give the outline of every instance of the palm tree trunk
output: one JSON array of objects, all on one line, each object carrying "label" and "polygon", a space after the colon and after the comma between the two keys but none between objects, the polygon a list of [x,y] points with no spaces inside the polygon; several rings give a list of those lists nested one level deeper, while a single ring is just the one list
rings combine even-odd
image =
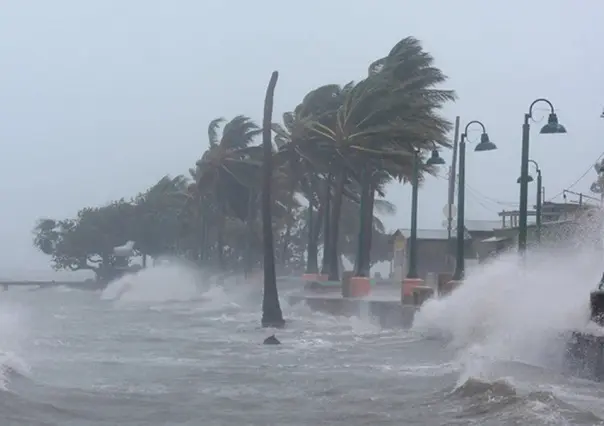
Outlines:
[{"label": "palm tree trunk", "polygon": [[360,277],[367,277],[368,272],[366,265],[366,254],[368,239],[368,229],[370,233],[371,227],[366,224],[372,221],[372,217],[368,216],[368,206],[370,195],[370,188],[369,171],[367,166],[364,166],[361,172],[361,187],[360,194],[359,217],[359,230],[357,244],[357,251],[355,261],[355,276]]},{"label": "palm tree trunk", "polygon": [[318,271],[318,252],[317,241],[314,237],[315,234],[314,229],[315,226],[314,221],[314,211],[313,207],[312,194],[309,198],[308,217],[308,234],[307,251],[306,274],[316,274]]},{"label": "palm tree trunk", "polygon": [[225,272],[226,268],[224,257],[224,236],[226,212],[222,208],[218,219],[217,242],[217,254],[218,264],[220,271]]},{"label": "palm tree trunk", "polygon": [[246,249],[244,261],[244,276],[248,277],[251,274],[255,260],[253,252],[253,244],[255,233],[254,234],[255,214],[256,211],[255,206],[256,196],[253,190],[249,190],[248,197],[248,201],[247,224],[247,232]]},{"label": "palm tree trunk", "polygon": [[339,281],[339,257],[340,257],[338,248],[339,226],[342,203],[344,187],[346,179],[346,169],[342,167],[338,174],[335,185],[335,189],[330,221],[330,237],[329,239],[330,245],[328,253],[329,253],[329,281]]},{"label": "palm tree trunk", "polygon": [[324,206],[322,215],[323,225],[323,253],[321,274],[328,275],[330,262],[329,257],[331,253],[330,248],[331,228],[330,230],[331,221],[330,217],[331,211],[331,185],[332,177],[329,173],[325,186],[325,192],[323,206]]},{"label": "palm tree trunk", "polygon": [[323,222],[325,218],[324,210],[325,208],[324,204],[320,205],[319,206],[316,214],[316,218],[317,220],[315,224],[314,223],[313,233],[313,237],[314,243],[318,245],[319,235],[320,237],[322,226],[323,228]]},{"label": "palm tree trunk", "polygon": [[283,327],[285,323],[280,306],[276,282],[275,261],[273,241],[271,202],[272,156],[272,149],[271,132],[274,92],[278,77],[278,72],[274,71],[268,84],[264,106],[263,129],[263,171],[262,194],[262,210],[264,258],[264,287],[262,309],[262,318],[261,323],[263,327]]},{"label": "palm tree trunk", "polygon": [[283,237],[283,242],[281,251],[280,262],[283,267],[285,267],[289,260],[288,253],[289,249],[289,245],[291,237],[291,229],[293,225],[294,220],[293,213],[294,197],[294,193],[296,186],[296,175],[292,174],[293,177],[290,182],[290,189],[289,187],[290,195],[287,205],[287,213],[285,231]]},{"label": "palm tree trunk", "polygon": [[198,250],[199,255],[198,260],[201,266],[205,262],[207,255],[207,237],[208,231],[207,224],[208,220],[206,208],[200,205],[199,207],[200,214],[198,218],[198,223],[200,227],[199,231]]},{"label": "palm tree trunk", "polygon": [[362,270],[366,274],[362,276],[370,277],[371,273],[371,253],[373,230],[375,190],[371,181],[367,185],[368,194],[367,192],[367,201],[365,204],[363,213],[365,216],[365,245],[363,250],[362,265]]},{"label": "palm tree trunk", "polygon": [[320,204],[315,216],[317,222],[314,222],[313,229],[311,236],[312,237],[309,241],[311,253],[314,253],[314,262],[316,263],[316,267],[315,271],[310,273],[319,273],[318,260],[318,255],[319,239],[323,225],[323,222],[325,218],[324,211],[325,207],[324,203]]}]

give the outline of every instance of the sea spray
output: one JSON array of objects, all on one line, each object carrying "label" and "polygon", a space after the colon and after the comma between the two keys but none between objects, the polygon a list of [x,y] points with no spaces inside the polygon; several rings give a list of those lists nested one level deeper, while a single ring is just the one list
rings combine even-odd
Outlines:
[{"label": "sea spray", "polygon": [[171,261],[141,270],[135,273],[125,275],[111,282],[103,292],[101,297],[106,300],[135,303],[140,302],[146,303],[151,302],[185,301],[194,298],[198,293],[198,283],[202,280],[199,272],[188,264],[177,261]]},{"label": "sea spray", "polygon": [[30,372],[30,367],[23,357],[22,343],[26,342],[28,338],[27,329],[28,329],[26,313],[23,309],[8,302],[4,301],[0,305],[0,389],[4,390],[8,389],[11,379],[15,374],[24,376],[28,376]]},{"label": "sea spray", "polygon": [[517,361],[534,365],[550,366],[562,358],[564,347],[563,334],[571,329],[584,328],[588,321],[588,296],[600,277],[603,265],[602,254],[591,247],[569,251],[544,251],[528,253],[526,262],[522,262],[515,253],[511,253],[473,270],[467,277],[464,284],[447,297],[428,301],[416,316],[414,330],[423,333],[437,333],[450,339],[450,345],[458,350],[459,361],[467,376],[484,377],[493,363],[503,361]]}]

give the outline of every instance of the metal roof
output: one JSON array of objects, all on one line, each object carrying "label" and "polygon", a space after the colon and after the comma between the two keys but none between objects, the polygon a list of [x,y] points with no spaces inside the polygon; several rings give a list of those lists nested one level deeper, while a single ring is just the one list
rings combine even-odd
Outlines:
[{"label": "metal roof", "polygon": [[493,230],[501,227],[501,220],[465,220],[465,226],[470,232],[474,231],[481,232],[492,232]]},{"label": "metal roof", "polygon": [[[417,238],[424,240],[448,240],[448,233],[446,229],[417,229]],[[405,238],[409,238],[411,233],[410,229],[397,229]],[[471,237],[466,230],[465,239],[471,239]],[[455,230],[452,231],[452,237],[455,238],[456,234]]]},{"label": "metal roof", "polygon": [[[492,232],[496,229],[501,228],[501,222],[498,220],[466,220],[465,223],[466,232],[465,239],[471,239],[469,232]],[[417,229],[417,238],[427,240],[444,240],[448,239],[448,233],[447,229]],[[404,228],[396,230],[406,238],[410,238],[410,229]],[[456,229],[452,229],[452,237],[456,238]]]}]

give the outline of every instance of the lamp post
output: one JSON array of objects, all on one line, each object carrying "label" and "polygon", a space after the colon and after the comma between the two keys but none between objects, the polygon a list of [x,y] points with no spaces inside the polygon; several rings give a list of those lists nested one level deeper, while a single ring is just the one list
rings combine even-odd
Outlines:
[{"label": "lamp post", "polygon": [[474,149],[478,152],[489,151],[497,149],[496,145],[490,141],[488,134],[486,133],[486,129],[483,123],[476,120],[467,123],[461,136],[459,148],[459,172],[458,195],[457,230],[456,242],[457,246],[456,253],[456,263],[451,285],[453,286],[464,278],[465,266],[465,166],[466,144],[467,133],[469,128],[472,124],[477,124],[481,126],[482,130],[481,139]]},{"label": "lamp post", "polygon": [[[402,291],[402,300],[404,304],[407,296],[412,296],[413,288],[421,284],[422,281],[418,274],[417,267],[417,254],[418,200],[419,178],[421,162],[420,155],[420,150],[415,149],[413,155],[412,192],[411,215],[411,227],[409,240],[408,259],[408,268],[406,276],[403,280]],[[428,165],[440,165],[445,164],[445,160],[440,156],[438,151],[435,147],[426,163]]]},{"label": "lamp post", "polygon": [[[535,166],[537,174],[537,184],[536,207],[536,240],[539,245],[541,241],[542,217],[542,201],[544,198],[544,192],[542,184],[542,175],[541,170],[537,162],[531,159],[530,158],[529,163],[531,163]],[[533,178],[531,175],[527,175],[527,183],[533,182]],[[517,178],[517,183],[521,183],[521,177]]]},{"label": "lamp post", "polygon": [[542,218],[542,175],[541,170],[537,162],[533,160],[529,160],[529,162],[535,165],[537,174],[537,185],[536,208],[536,240],[539,245],[541,242]]},{"label": "lamp post", "polygon": [[539,98],[532,102],[529,108],[529,112],[525,114],[522,132],[522,149],[521,160],[519,216],[518,250],[522,254],[526,251],[527,237],[528,198],[528,178],[529,156],[530,128],[529,121],[532,119],[533,109],[537,103],[544,102],[548,104],[550,108],[550,113],[548,119],[548,123],[541,128],[540,134],[557,134],[566,133],[566,129],[558,123],[558,118],[551,102],[544,98]]}]

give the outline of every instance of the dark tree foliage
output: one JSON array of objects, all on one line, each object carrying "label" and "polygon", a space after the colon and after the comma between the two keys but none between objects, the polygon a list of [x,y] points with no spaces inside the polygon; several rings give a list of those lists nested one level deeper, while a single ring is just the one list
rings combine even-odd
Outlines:
[{"label": "dark tree foliage", "polygon": [[[238,115],[229,120],[217,118],[209,123],[207,144],[187,176],[165,177],[131,200],[120,200],[105,206],[84,208],[73,218],[40,220],[35,229],[34,245],[50,257],[55,269],[90,269],[103,279],[111,276],[124,260],[113,255],[113,248],[129,241],[135,242],[134,251],[145,258],[167,254],[186,257],[203,267],[222,273],[250,274],[263,268],[263,258],[269,257],[267,230],[262,228],[263,148],[257,139],[264,129],[272,136],[270,193],[269,202],[274,262],[277,273],[317,273],[321,264],[333,280],[340,278],[341,255],[354,262],[356,274],[367,274],[372,263],[390,259],[389,237],[376,214],[393,214],[394,208],[382,199],[390,182],[408,182],[411,177],[414,151],[418,149],[423,160],[435,148],[447,148],[451,123],[440,114],[445,103],[455,99],[455,92],[441,88],[447,79],[417,39],[409,37],[399,41],[386,55],[369,64],[366,79],[345,84],[327,84],[310,91],[289,111],[283,114],[281,122],[261,127],[248,116]],[[434,172],[427,166],[422,166],[422,175]]]}]

